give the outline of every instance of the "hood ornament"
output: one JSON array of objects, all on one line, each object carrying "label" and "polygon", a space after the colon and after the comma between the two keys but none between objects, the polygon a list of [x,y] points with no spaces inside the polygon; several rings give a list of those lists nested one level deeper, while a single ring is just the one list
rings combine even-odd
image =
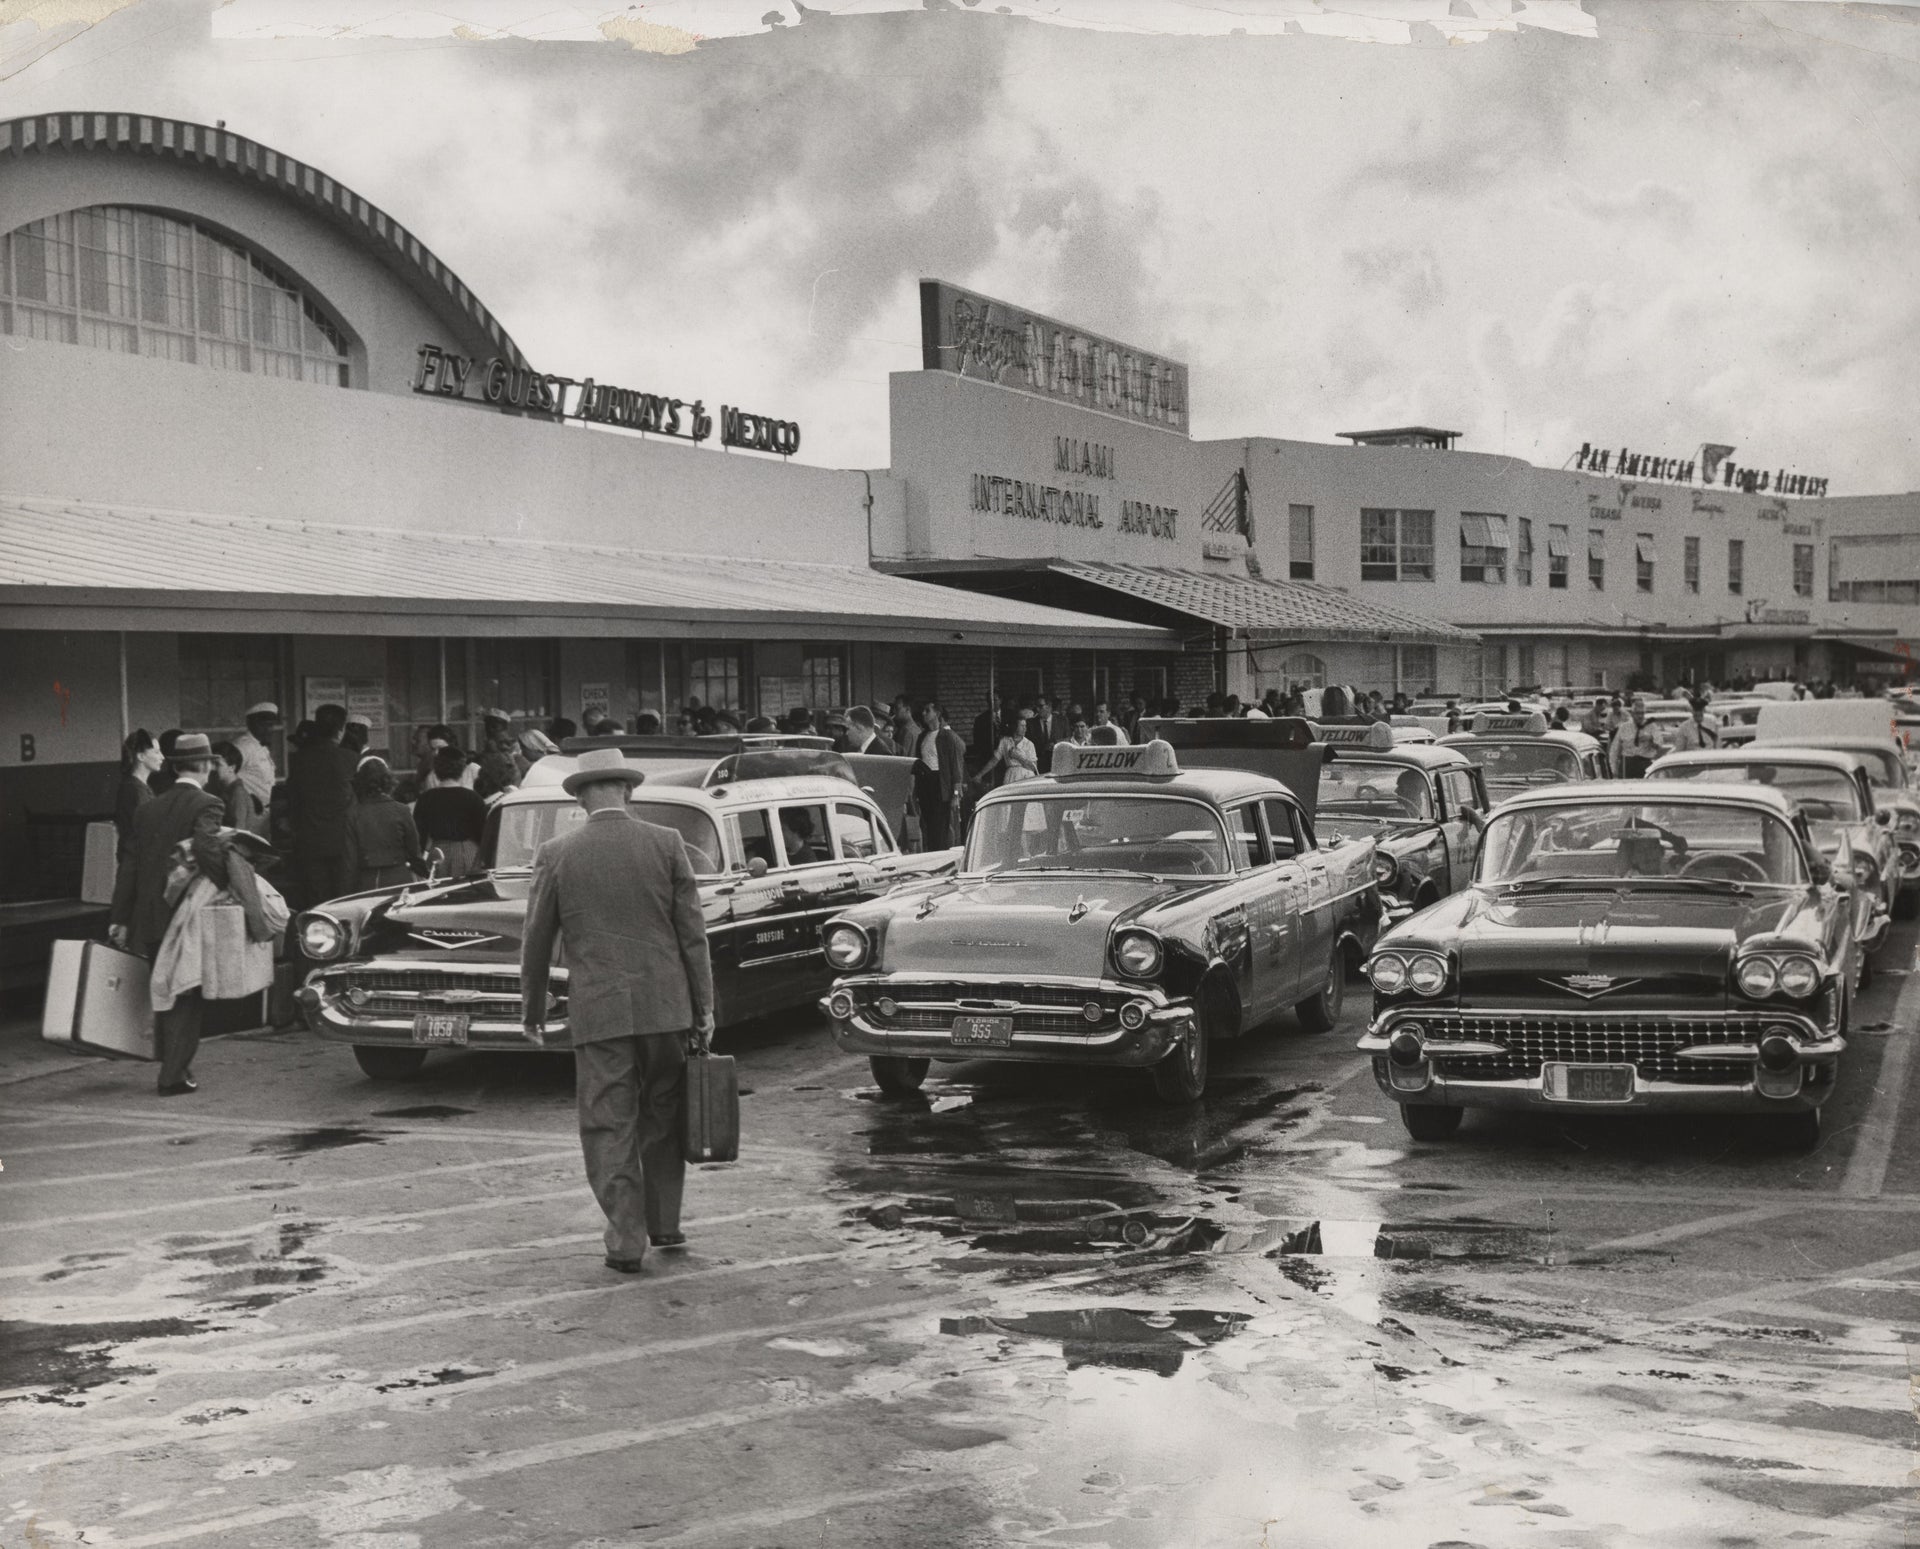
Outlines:
[{"label": "hood ornament", "polygon": [[1078,896],[1067,914],[1067,923],[1076,923],[1090,911],[1091,906],[1082,894]]},{"label": "hood ornament", "polygon": [[429,930],[425,928],[409,930],[409,938],[446,950],[455,950],[465,947],[477,946],[502,939],[498,934],[491,934],[475,930]]},{"label": "hood ornament", "polygon": [[1556,980],[1542,980],[1547,983],[1554,984],[1586,999],[1596,998],[1613,990],[1639,983],[1640,979],[1620,979],[1606,974],[1570,974]]}]

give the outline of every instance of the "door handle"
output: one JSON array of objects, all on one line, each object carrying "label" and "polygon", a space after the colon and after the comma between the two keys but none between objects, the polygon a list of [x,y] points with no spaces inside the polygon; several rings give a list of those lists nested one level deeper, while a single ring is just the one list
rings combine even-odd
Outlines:
[{"label": "door handle", "polygon": [[788,879],[780,882],[780,890],[784,893],[798,893],[801,889],[801,884],[798,880]]}]

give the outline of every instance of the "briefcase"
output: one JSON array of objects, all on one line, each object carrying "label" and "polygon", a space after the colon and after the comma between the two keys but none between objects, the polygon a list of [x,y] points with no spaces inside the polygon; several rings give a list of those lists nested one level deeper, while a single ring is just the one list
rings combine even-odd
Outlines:
[{"label": "briefcase", "polygon": [[736,1060],[731,1056],[695,1055],[687,1058],[682,1137],[685,1160],[694,1163],[727,1162],[737,1160],[739,1148],[739,1097]]},{"label": "briefcase", "polygon": [[144,958],[96,941],[65,940],[54,943],[43,1015],[42,1039],[76,1050],[134,1059],[156,1060],[154,1017],[150,997],[150,965]]}]

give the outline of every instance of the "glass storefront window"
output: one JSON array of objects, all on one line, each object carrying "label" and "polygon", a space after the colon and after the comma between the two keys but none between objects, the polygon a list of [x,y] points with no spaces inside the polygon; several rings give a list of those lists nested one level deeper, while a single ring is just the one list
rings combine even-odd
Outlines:
[{"label": "glass storefront window", "polygon": [[249,250],[196,224],[154,211],[100,205],[32,222],[0,238],[0,332],[342,387],[349,386],[348,350],[343,331],[322,304]]},{"label": "glass storefront window", "polygon": [[179,663],[180,723],[184,730],[204,732],[216,741],[235,737],[245,731],[244,712],[249,706],[267,700],[287,707],[279,689],[277,637],[267,635],[183,634],[178,637]]}]

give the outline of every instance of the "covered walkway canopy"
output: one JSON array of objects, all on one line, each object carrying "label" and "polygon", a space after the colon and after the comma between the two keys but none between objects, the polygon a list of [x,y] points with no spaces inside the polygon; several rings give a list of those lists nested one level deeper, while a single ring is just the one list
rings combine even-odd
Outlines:
[{"label": "covered walkway canopy", "polygon": [[86,504],[0,494],[0,627],[25,629],[476,636],[819,638],[897,643],[1179,651],[1183,643],[1177,630],[968,592],[854,566],[750,559],[443,532],[424,511],[417,530]]}]

